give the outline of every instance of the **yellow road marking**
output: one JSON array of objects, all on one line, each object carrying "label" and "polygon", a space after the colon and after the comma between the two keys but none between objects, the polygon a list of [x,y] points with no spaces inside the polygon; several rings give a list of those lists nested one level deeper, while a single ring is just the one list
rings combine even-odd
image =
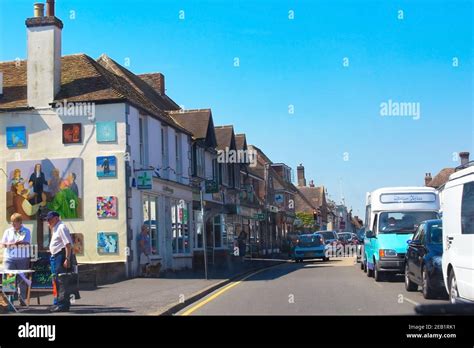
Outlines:
[{"label": "yellow road marking", "polygon": [[191,314],[208,303],[224,293],[249,278],[257,274],[267,270],[273,267],[269,267],[257,271],[248,275],[239,281],[233,282],[229,284],[206,299],[200,302],[183,313],[182,316],[187,316]]}]

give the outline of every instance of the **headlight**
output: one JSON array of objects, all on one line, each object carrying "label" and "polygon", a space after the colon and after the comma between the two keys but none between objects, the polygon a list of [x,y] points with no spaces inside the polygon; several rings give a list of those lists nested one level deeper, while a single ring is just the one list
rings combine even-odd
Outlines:
[{"label": "headlight", "polygon": [[379,252],[379,256],[382,257],[392,257],[397,256],[397,254],[396,250],[390,249],[380,249]]},{"label": "headlight", "polygon": [[432,260],[433,265],[437,267],[441,267],[442,263],[442,257],[436,256],[438,257],[433,257]]}]

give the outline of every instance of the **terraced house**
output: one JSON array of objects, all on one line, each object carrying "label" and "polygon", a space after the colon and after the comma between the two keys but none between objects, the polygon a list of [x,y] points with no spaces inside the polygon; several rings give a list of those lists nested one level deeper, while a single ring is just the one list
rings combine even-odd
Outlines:
[{"label": "terraced house", "polygon": [[139,258],[137,236],[143,223],[150,227],[155,261],[161,263],[163,269],[178,269],[192,266],[192,250],[194,246],[192,205],[193,193],[190,183],[191,165],[191,132],[173,119],[167,111],[180,109],[178,105],[165,94],[163,74],[136,75],[105,55],[94,59],[85,54],[61,55],[63,24],[54,14],[54,2],[49,2],[46,16],[42,4],[35,4],[35,17],[26,19],[27,39],[27,59],[0,63],[0,143],[2,147],[0,162],[0,185],[3,189],[0,198],[0,229],[4,230],[9,223],[8,218],[13,212],[20,212],[33,234],[33,243],[38,243],[41,249],[46,249],[49,239],[49,230],[40,218],[50,210],[57,210],[74,235],[76,252],[80,263],[91,265],[103,282],[137,274]]}]

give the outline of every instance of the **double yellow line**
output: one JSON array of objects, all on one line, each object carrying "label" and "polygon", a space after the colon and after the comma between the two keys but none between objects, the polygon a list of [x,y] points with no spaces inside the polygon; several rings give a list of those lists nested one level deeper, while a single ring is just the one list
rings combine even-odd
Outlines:
[{"label": "double yellow line", "polygon": [[246,276],[240,280],[238,281],[232,282],[204,300],[203,300],[199,302],[183,313],[182,312],[181,316],[188,316],[197,310],[218,297],[232,288],[238,285],[247,279],[257,274],[279,265],[275,265],[267,268],[261,269],[257,271]]}]

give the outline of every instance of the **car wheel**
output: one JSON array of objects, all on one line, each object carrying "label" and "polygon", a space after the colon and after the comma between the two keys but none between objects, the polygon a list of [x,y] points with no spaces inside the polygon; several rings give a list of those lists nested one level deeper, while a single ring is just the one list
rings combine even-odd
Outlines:
[{"label": "car wheel", "polygon": [[455,304],[458,302],[459,295],[456,278],[453,270],[452,270],[449,276],[449,299],[450,303]]},{"label": "car wheel", "polygon": [[418,285],[410,280],[408,274],[408,264],[406,264],[405,267],[405,289],[410,292],[417,291],[418,289]]},{"label": "car wheel", "polygon": [[434,291],[430,285],[430,280],[427,272],[425,267],[423,267],[422,270],[422,289],[423,297],[426,299],[432,299],[436,297],[435,291]]},{"label": "car wheel", "polygon": [[329,261],[329,257],[323,257],[322,261],[326,262]]},{"label": "car wheel", "polygon": [[374,260],[374,278],[376,282],[379,282],[383,280],[383,273],[379,271],[378,271],[376,262]]},{"label": "car wheel", "polygon": [[366,260],[366,264],[367,274],[366,272],[367,277],[373,277],[374,273],[374,270],[369,268],[368,263]]}]

